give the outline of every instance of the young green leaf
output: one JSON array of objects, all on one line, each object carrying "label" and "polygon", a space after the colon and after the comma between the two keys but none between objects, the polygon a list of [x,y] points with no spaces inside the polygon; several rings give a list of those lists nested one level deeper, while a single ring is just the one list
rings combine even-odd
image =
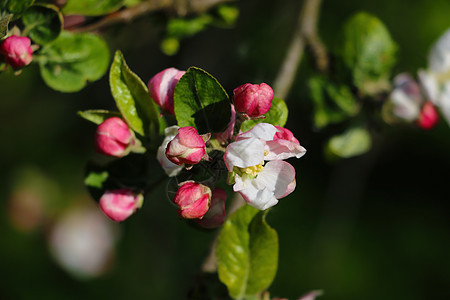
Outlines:
[{"label": "young green leaf", "polygon": [[231,105],[227,94],[215,78],[202,69],[194,67],[190,67],[184,75],[180,79],[175,89],[174,96],[174,110],[179,127],[190,126],[196,127],[200,134],[221,132],[225,129],[231,118]]},{"label": "young green leaf", "polygon": [[343,60],[347,68],[351,71],[354,85],[364,94],[373,95],[385,91],[389,89],[389,78],[391,69],[395,63],[397,47],[384,24],[376,17],[367,13],[361,12],[356,14],[345,23],[343,32],[342,43],[338,50],[338,54]]},{"label": "young green leaf", "polygon": [[23,12],[34,3],[35,0],[14,0],[12,1],[8,1],[7,5],[6,7],[8,12],[12,13],[14,15],[13,18],[14,20],[18,19]]},{"label": "young green leaf", "polygon": [[359,127],[355,127],[348,129],[340,135],[337,135],[331,138],[328,142],[326,148],[327,153],[332,156],[336,156],[342,158],[347,158],[363,154],[370,150],[371,146],[371,136],[365,128]]},{"label": "young green leaf", "polygon": [[8,33],[8,26],[12,16],[12,14],[1,15],[0,13],[0,40],[4,38]]},{"label": "young green leaf", "polygon": [[78,14],[86,16],[98,16],[107,14],[115,11],[119,9],[123,4],[125,0],[68,0],[63,9],[64,14]]},{"label": "young green leaf", "polygon": [[277,98],[273,98],[270,109],[265,115],[264,113],[265,118],[244,121],[241,126],[241,131],[245,132],[249,130],[259,123],[268,123],[282,127],[285,125],[288,117],[288,109],[284,100]]},{"label": "young green leaf", "polygon": [[151,98],[147,87],[139,77],[134,73],[130,69],[126,63],[121,51],[116,51],[109,75],[111,91],[117,106],[122,115],[132,129],[139,134],[149,138],[154,145],[158,145],[159,127],[164,124],[159,122],[159,109]]},{"label": "young green leaf", "polygon": [[80,90],[85,86],[87,81],[94,81],[99,79],[107,71],[109,60],[109,49],[104,40],[95,34],[87,33],[70,33],[66,31],[62,31],[58,38],[54,41],[44,46],[40,53],[39,62],[41,75],[47,85],[56,90],[63,92],[75,92]]},{"label": "young green leaf", "polygon": [[87,110],[85,111],[80,111],[79,110],[78,115],[85,119],[98,125],[105,121],[107,119],[113,117],[121,117],[121,114],[118,112],[113,112],[106,110]]},{"label": "young green leaf", "polygon": [[24,23],[25,27],[24,33],[27,32],[30,38],[35,42],[42,45],[50,42],[54,40],[58,37],[62,30],[63,17],[59,10],[56,6],[48,4],[37,4],[28,8],[24,13],[22,17],[22,22]]},{"label": "young green leaf", "polygon": [[272,282],[276,273],[278,262],[278,237],[276,231],[267,224],[265,219],[267,211],[260,211],[248,205],[245,205],[233,214],[224,225],[218,239],[216,253],[218,264],[218,268],[219,278],[227,287],[231,296],[236,299],[242,299],[253,296],[265,290]]},{"label": "young green leaf", "polygon": [[348,86],[335,84],[320,76],[316,76],[311,78],[308,82],[312,99],[314,103],[314,123],[317,128],[322,128],[331,123],[337,123],[357,114],[360,110],[360,106],[353,94]]}]

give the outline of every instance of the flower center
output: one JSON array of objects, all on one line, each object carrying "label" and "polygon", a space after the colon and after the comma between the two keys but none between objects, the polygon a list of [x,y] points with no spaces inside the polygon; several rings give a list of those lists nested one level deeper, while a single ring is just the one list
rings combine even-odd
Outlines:
[{"label": "flower center", "polygon": [[244,168],[238,168],[241,173],[244,174],[248,174],[249,176],[256,177],[258,173],[262,171],[264,168],[264,161],[261,162],[261,163],[257,165]]}]

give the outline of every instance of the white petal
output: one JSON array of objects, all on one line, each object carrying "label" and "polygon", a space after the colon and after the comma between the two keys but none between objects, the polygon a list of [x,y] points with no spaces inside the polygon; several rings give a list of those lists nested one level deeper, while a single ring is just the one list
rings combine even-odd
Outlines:
[{"label": "white petal", "polygon": [[257,123],[253,128],[246,132],[239,134],[235,139],[236,141],[245,138],[256,138],[261,139],[265,141],[269,141],[273,140],[275,134],[276,134],[277,130],[273,125],[266,123]]},{"label": "white petal", "polygon": [[422,86],[428,99],[429,100],[438,107],[440,105],[439,96],[439,88],[438,83],[435,77],[432,73],[427,72],[424,70],[419,70],[418,73],[419,79]]},{"label": "white petal", "polygon": [[306,153],[306,149],[303,147],[293,142],[287,140],[279,139],[278,140],[266,142],[266,149],[268,149],[269,154],[265,156],[265,160],[283,160],[292,157],[300,158]]},{"label": "white petal", "polygon": [[450,30],[447,30],[438,40],[434,45],[431,50],[429,56],[429,67],[432,72],[441,73],[447,73],[450,69]]},{"label": "white petal", "polygon": [[[173,126],[172,126],[165,128],[164,132],[166,137],[165,140],[169,138],[169,141],[173,139],[178,133],[179,126],[175,125]],[[166,145],[168,143],[167,141]]]},{"label": "white petal", "polygon": [[420,105],[417,103],[410,97],[400,88],[397,88],[391,93],[390,98],[394,106],[393,111],[396,116],[402,119],[409,121],[413,121],[417,119],[419,115],[420,111]]},{"label": "white petal", "polygon": [[233,166],[244,168],[256,165],[260,163],[264,160],[264,144],[260,140],[253,138],[246,138],[232,143],[227,146],[224,157],[225,163],[227,167],[230,172],[233,170]]},{"label": "white petal", "polygon": [[264,210],[277,204],[278,200],[274,196],[272,192],[265,188],[261,190],[261,189],[256,188],[253,184],[249,184],[245,189],[239,191],[248,204],[260,210]]},{"label": "white petal", "polygon": [[443,87],[441,96],[440,100],[441,104],[440,108],[442,113],[446,119],[449,124],[450,124],[450,81],[447,81]]},{"label": "white petal", "polygon": [[260,172],[255,180],[259,186],[263,185],[269,190],[274,193],[274,195],[277,199],[281,198],[286,195],[288,188],[293,188],[290,186],[295,178],[295,170],[293,166],[288,163],[284,161],[275,160],[273,161],[269,161],[264,167],[264,171]]},{"label": "white petal", "polygon": [[167,127],[165,130],[165,134],[166,136],[162,143],[160,147],[158,147],[157,155],[157,159],[163,169],[169,177],[173,177],[179,174],[183,168],[183,165],[180,166],[173,163],[166,157],[165,152],[167,145],[178,133],[178,129],[179,127],[175,125],[176,126]]}]

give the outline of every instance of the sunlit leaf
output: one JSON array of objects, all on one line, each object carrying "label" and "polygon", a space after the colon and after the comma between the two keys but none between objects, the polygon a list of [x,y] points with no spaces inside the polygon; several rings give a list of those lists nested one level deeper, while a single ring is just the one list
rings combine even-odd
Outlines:
[{"label": "sunlit leaf", "polygon": [[214,133],[221,132],[225,129],[230,120],[231,114],[231,105],[227,94],[217,80],[205,71],[199,68],[194,67],[190,67],[187,71],[181,78],[176,86],[174,96],[174,110],[179,127],[190,126],[194,126],[201,134],[210,132]]},{"label": "sunlit leaf", "polygon": [[114,112],[106,110],[87,110],[85,111],[80,111],[79,110],[78,115],[85,119],[98,125],[100,124],[107,119],[113,117],[121,117],[121,114],[118,112]]},{"label": "sunlit leaf", "polygon": [[51,43],[44,46],[41,51],[39,63],[42,77],[48,86],[56,90],[64,92],[75,92],[80,90],[85,86],[87,81],[93,81],[97,80],[104,75],[108,67],[109,59],[109,49],[104,40],[95,34],[87,33],[70,33],[63,30],[59,37]]},{"label": "sunlit leaf", "polygon": [[361,127],[354,127],[347,130],[343,133],[335,136],[331,138],[328,142],[326,147],[326,151],[330,154],[342,158],[347,158],[363,154],[370,150],[371,146],[371,137],[367,130]]},{"label": "sunlit leaf", "polygon": [[219,278],[227,287],[231,296],[236,299],[243,299],[247,297],[252,296],[265,290],[272,282],[276,274],[278,257],[278,237],[276,231],[267,224],[265,218],[267,211],[260,211],[248,205],[245,205],[233,214],[224,225],[219,236],[216,252],[217,257]]}]

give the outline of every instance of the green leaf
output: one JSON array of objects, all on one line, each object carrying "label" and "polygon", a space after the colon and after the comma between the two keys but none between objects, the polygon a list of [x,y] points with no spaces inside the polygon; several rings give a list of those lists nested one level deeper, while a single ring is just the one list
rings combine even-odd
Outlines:
[{"label": "green leaf", "polygon": [[87,110],[85,111],[80,111],[79,110],[78,115],[85,119],[98,125],[105,121],[107,119],[113,117],[121,117],[121,114],[118,112],[113,112],[106,110]]},{"label": "green leaf", "polygon": [[14,1],[9,1],[7,5],[7,11],[8,11],[14,15],[14,19],[16,19],[29,7],[34,3],[34,0],[12,0]]},{"label": "green leaf", "polygon": [[337,123],[357,114],[360,110],[360,106],[358,102],[348,86],[335,84],[320,76],[316,76],[311,78],[308,82],[312,99],[314,102],[314,126],[320,129],[331,123]]},{"label": "green leaf", "polygon": [[66,4],[63,9],[64,15],[74,14],[78,14],[86,16],[98,16],[107,14],[115,11],[119,9],[123,4],[125,0],[68,0]]},{"label": "green leaf", "polygon": [[288,117],[288,109],[284,100],[277,98],[273,98],[270,109],[265,115],[264,113],[265,118],[250,120],[244,121],[241,126],[241,131],[245,132],[249,130],[259,123],[268,123],[282,127],[285,125]]},{"label": "green leaf", "polygon": [[345,131],[343,134],[332,137],[328,142],[326,148],[327,153],[341,158],[347,158],[363,154],[370,150],[371,146],[371,137],[367,130],[361,127],[354,127]]},{"label": "green leaf", "polygon": [[216,250],[219,278],[227,287],[231,296],[236,299],[243,299],[246,297],[250,297],[265,290],[272,282],[276,274],[278,257],[278,237],[276,231],[267,224],[265,219],[267,211],[260,211],[248,205],[246,205],[230,216],[229,220],[225,223],[219,236]]},{"label": "green leaf", "polygon": [[122,115],[128,124],[134,131],[143,136],[148,137],[155,146],[159,143],[158,137],[160,124],[159,119],[159,109],[152,99],[144,82],[134,73],[130,69],[126,63],[121,51],[116,51],[109,75],[111,91],[117,106]]},{"label": "green leaf", "polygon": [[169,37],[182,38],[191,36],[203,30],[211,23],[213,19],[209,14],[203,14],[199,16],[191,19],[181,18],[174,18],[170,20],[167,26],[167,34]]},{"label": "green leaf", "polygon": [[384,24],[376,17],[367,13],[361,12],[356,14],[345,23],[343,31],[342,43],[338,49],[338,53],[342,58],[347,68],[351,71],[354,85],[363,93],[369,95],[373,95],[388,90],[390,86],[388,81],[391,70],[396,60],[397,47]]},{"label": "green leaf", "polygon": [[109,59],[109,49],[104,40],[95,34],[87,33],[70,33],[66,31],[62,31],[59,37],[51,43],[44,46],[40,53],[40,70],[43,78],[47,85],[56,90],[63,92],[75,92],[80,90],[85,86],[87,81],[93,81],[97,80],[104,75],[108,67]]},{"label": "green leaf", "polygon": [[196,127],[200,134],[211,132],[216,133],[221,132],[225,129],[231,118],[231,105],[227,94],[217,80],[205,71],[199,68],[194,67],[190,67],[187,71],[181,78],[176,86],[174,94],[174,110],[179,127],[191,126]]},{"label": "green leaf", "polygon": [[4,38],[8,33],[8,26],[12,16],[12,14],[8,14],[4,15],[0,15],[0,40]]},{"label": "green leaf", "polygon": [[30,7],[25,11],[22,17],[22,20],[25,26],[24,33],[27,32],[31,39],[35,42],[42,45],[50,42],[54,40],[58,37],[62,30],[63,17],[59,10],[56,6],[47,4],[38,4]]},{"label": "green leaf", "polygon": [[101,171],[99,172],[93,171],[89,173],[88,173],[84,181],[85,185],[89,187],[101,189],[106,181],[108,179],[109,175],[107,171]]}]

